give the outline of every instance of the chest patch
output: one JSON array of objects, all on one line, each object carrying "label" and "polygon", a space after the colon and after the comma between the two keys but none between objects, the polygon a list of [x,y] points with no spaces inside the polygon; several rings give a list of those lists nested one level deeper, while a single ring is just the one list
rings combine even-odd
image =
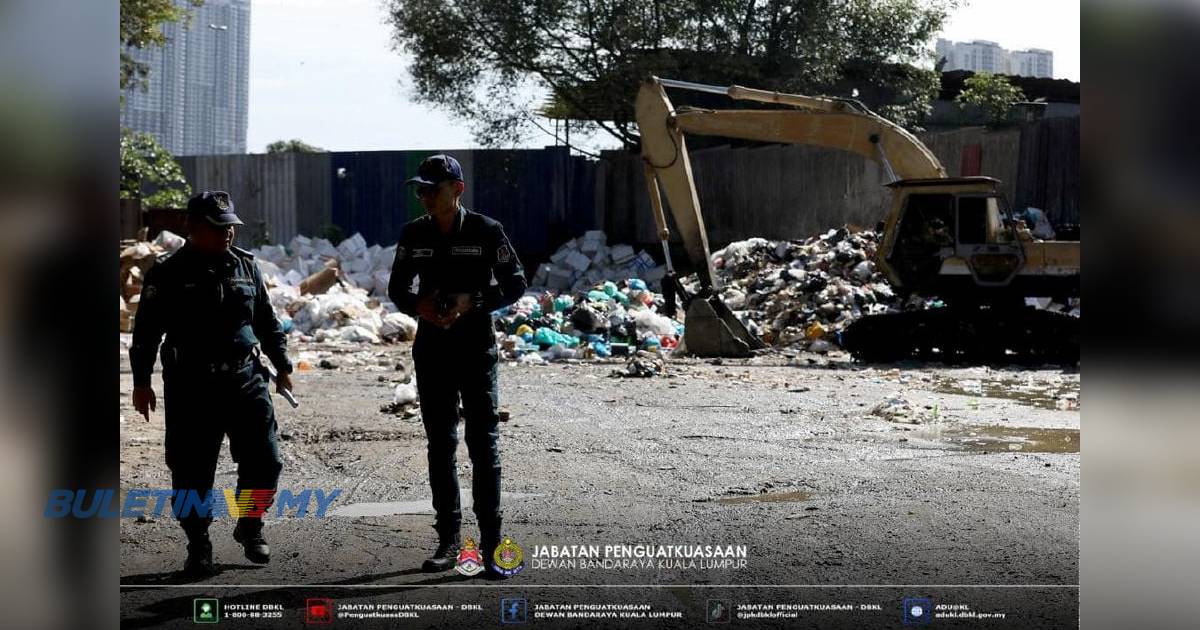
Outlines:
[{"label": "chest patch", "polygon": [[416,258],[425,257],[434,257],[434,250],[431,248],[419,248],[412,250],[412,257]]},{"label": "chest patch", "polygon": [[480,256],[482,253],[481,247],[477,246],[455,246],[451,248],[451,255],[476,256]]}]

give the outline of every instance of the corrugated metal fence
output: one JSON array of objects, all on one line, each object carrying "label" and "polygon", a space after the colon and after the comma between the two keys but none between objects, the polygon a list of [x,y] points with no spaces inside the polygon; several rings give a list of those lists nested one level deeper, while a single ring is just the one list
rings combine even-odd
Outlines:
[{"label": "corrugated metal fence", "polygon": [[178,158],[185,175],[195,191],[208,190],[225,190],[232,196],[237,212],[246,225],[240,231],[237,238],[239,244],[245,246],[259,240],[283,244],[299,233],[311,234],[330,221],[329,202],[330,178],[328,174],[329,154],[288,154],[271,154],[191,156]]},{"label": "corrugated metal fence", "polygon": [[[197,156],[179,159],[194,190],[223,189],[230,192],[246,224],[238,241],[248,245],[268,231],[271,242],[286,243],[297,234],[317,235],[335,226],[345,237],[359,231],[369,243],[393,244],[402,224],[424,212],[404,182],[414,175],[421,160],[437,151],[374,151],[303,154]],[[600,161],[570,156],[562,146],[535,150],[476,150],[448,151],[462,163],[467,186],[463,204],[501,221],[518,251],[529,261],[540,259],[564,241],[589,229],[605,229],[611,241],[653,245],[656,231],[650,214],[640,157],[624,152],[607,152]],[[698,192],[713,248],[746,237],[801,238],[848,222],[870,227],[886,213],[888,196],[878,164],[835,150],[789,145],[773,145],[754,148],[710,148],[691,152]],[[1047,119],[999,131],[969,128],[924,135],[921,140],[940,158],[950,175],[985,174],[1001,179],[1007,196],[1018,207],[1033,205],[1044,209],[1054,223],[1079,223],[1079,119]]]},{"label": "corrugated metal fence", "polygon": [[[227,190],[246,224],[238,236],[239,244],[249,245],[267,232],[272,243],[287,243],[295,234],[318,235],[335,226],[345,237],[359,231],[369,243],[393,244],[404,224],[424,211],[404,181],[415,175],[420,161],[438,151],[376,151],[309,154],[262,154],[182,157],[179,162],[194,190]],[[567,149],[553,147],[540,150],[470,150],[449,152],[462,164],[467,185],[463,204],[501,221],[518,251],[529,257],[541,257],[571,236],[595,226],[595,162],[568,154]]]}]

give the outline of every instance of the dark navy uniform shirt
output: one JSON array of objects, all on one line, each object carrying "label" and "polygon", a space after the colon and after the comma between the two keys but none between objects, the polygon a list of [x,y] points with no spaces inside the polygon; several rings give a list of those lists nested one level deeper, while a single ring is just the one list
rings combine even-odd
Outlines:
[{"label": "dark navy uniform shirt", "polygon": [[[420,298],[436,292],[439,300],[463,292],[471,297],[473,307],[465,313],[447,330],[419,319],[418,340],[452,340],[458,345],[483,348],[495,346],[490,312],[513,303],[522,296],[527,286],[523,268],[508,240],[500,223],[479,213],[460,208],[450,233],[442,234],[432,216],[425,215],[405,225],[400,235],[388,291],[389,297],[402,312],[418,318],[417,303]],[[414,277],[419,277],[417,294],[412,291]]]},{"label": "dark navy uniform shirt", "polygon": [[136,315],[130,356],[134,385],[149,385],[158,347],[165,333],[164,366],[168,357],[182,367],[201,367],[246,360],[257,342],[279,372],[290,373],[292,368],[286,353],[286,336],[271,306],[266,288],[252,254],[235,246],[222,255],[210,256],[198,252],[188,243],[175,253],[161,258],[146,273]]}]

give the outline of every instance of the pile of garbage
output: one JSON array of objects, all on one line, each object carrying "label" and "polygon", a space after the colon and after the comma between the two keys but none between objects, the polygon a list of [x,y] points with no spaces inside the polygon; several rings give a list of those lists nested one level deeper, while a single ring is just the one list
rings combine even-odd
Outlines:
[{"label": "pile of garbage", "polygon": [[[385,295],[396,248],[369,247],[359,233],[335,246],[327,239],[296,236],[287,246],[269,245],[251,250],[261,271],[271,303],[286,332],[298,334],[301,341],[367,343],[414,339],[417,322],[396,308]],[[174,252],[184,245],[185,238],[164,230],[152,241],[122,241],[120,256],[120,296],[121,332],[132,331],[144,275],[160,255]]]},{"label": "pile of garbage", "polygon": [[[758,238],[735,242],[712,254],[713,266],[723,286],[722,299],[746,325],[750,332],[772,345],[801,347],[814,352],[826,352],[833,349],[839,332],[861,316],[899,310],[903,305],[873,261],[879,235],[872,231],[843,227],[803,241],[774,241]],[[684,285],[694,292],[696,279],[684,279]]]},{"label": "pile of garbage", "polygon": [[[332,277],[342,280],[340,284],[362,289],[371,294],[385,298],[395,253],[395,245],[384,248],[378,245],[368,246],[361,234],[356,233],[335,246],[327,239],[297,235],[286,245],[267,245],[252,250],[265,276],[278,278],[282,284],[299,287],[307,280],[311,286],[307,292],[314,294],[322,293],[334,284]],[[329,273],[331,268],[337,270],[336,274]]]},{"label": "pile of garbage", "polygon": [[636,358],[640,350],[657,356],[677,347],[683,333],[683,324],[659,313],[664,298],[650,289],[644,279],[630,278],[620,282],[606,281],[576,293],[532,290],[512,305],[493,313],[499,347],[506,358],[526,363],[541,363],[554,360],[623,357]]},{"label": "pile of garbage", "polygon": [[399,311],[386,295],[396,246],[384,248],[377,245],[368,247],[364,238],[357,233],[335,246],[328,240],[297,235],[287,246],[269,245],[252,250],[263,276],[272,304],[286,331],[298,331],[302,341],[364,343],[412,340],[418,324],[413,318]]},{"label": "pile of garbage", "polygon": [[539,265],[530,285],[559,292],[579,293],[608,281],[632,278],[641,279],[651,290],[661,291],[661,280],[666,274],[666,267],[658,265],[652,256],[643,250],[635,254],[634,247],[622,244],[608,246],[605,231],[592,230],[563,244],[550,258],[549,262]]}]

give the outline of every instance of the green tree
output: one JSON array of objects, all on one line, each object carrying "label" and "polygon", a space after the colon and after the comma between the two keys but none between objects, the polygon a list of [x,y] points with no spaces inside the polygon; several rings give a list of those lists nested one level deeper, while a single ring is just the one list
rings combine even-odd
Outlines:
[{"label": "green tree", "polygon": [[1022,90],[1011,83],[1006,77],[989,73],[979,73],[965,79],[964,88],[955,98],[955,102],[963,111],[974,107],[985,116],[989,125],[996,126],[1004,123],[1007,119],[1009,110],[1014,103],[1022,101],[1026,98]]},{"label": "green tree", "polygon": [[417,99],[441,107],[470,122],[477,140],[486,145],[503,145],[519,140],[528,130],[534,110],[542,105],[529,95],[549,92],[552,108],[565,110],[632,147],[638,143],[632,105],[639,81],[649,74],[700,82],[743,85],[798,93],[847,95],[858,88],[868,105],[906,126],[915,127],[927,112],[938,88],[937,73],[919,64],[933,61],[930,44],[959,0],[538,0],[388,0],[395,49],[412,55],[408,70]]},{"label": "green tree", "polygon": [[143,205],[150,207],[184,208],[191,193],[191,189],[184,176],[181,167],[171,154],[163,148],[151,134],[126,129],[121,130],[120,153],[120,199],[140,199]]},{"label": "green tree", "polygon": [[[149,69],[146,64],[136,61],[129,52],[130,48],[142,49],[153,46],[162,46],[168,41],[162,29],[163,24],[190,19],[190,11],[178,5],[172,0],[120,0],[120,86],[122,90],[134,87],[144,88]],[[204,0],[186,0],[194,7],[202,6]]]},{"label": "green tree", "polygon": [[278,140],[267,145],[266,152],[270,154],[285,153],[321,153],[326,151],[325,149],[308,144],[298,139],[290,140]]}]

